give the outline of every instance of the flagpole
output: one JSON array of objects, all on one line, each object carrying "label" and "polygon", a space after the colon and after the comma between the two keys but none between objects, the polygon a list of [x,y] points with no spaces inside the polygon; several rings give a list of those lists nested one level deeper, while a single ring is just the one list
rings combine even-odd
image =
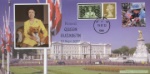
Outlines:
[{"label": "flagpole", "polygon": [[[6,27],[8,26],[5,26],[9,24],[8,23],[7,13],[5,9],[5,15],[4,24],[5,22],[4,26],[5,36],[6,34]],[[7,70],[6,68],[6,74],[9,74],[9,54],[8,56],[9,52],[7,51],[7,67],[6,66]],[[4,45],[6,49],[7,50],[7,49],[6,46],[7,48],[7,44]],[[6,37],[6,41],[7,43],[7,39]],[[3,18],[4,18],[4,17],[3,16]]]},{"label": "flagpole", "polygon": [[[4,47],[4,42],[2,48],[1,46],[2,56],[2,66],[1,66],[3,70],[4,68],[4,52],[5,48]],[[3,41],[2,40],[2,42],[3,42]]]},{"label": "flagpole", "polygon": [[2,53],[2,67],[4,70],[4,53]]},{"label": "flagpole", "polygon": [[7,53],[7,74],[9,74],[10,71],[10,67],[9,69],[10,65],[10,56],[8,50]]},{"label": "flagpole", "polygon": [[[4,56],[4,51],[3,53],[2,51],[2,66],[3,70],[5,68],[4,63],[4,59],[5,61]],[[3,22],[5,26],[4,16],[3,17]],[[3,48],[4,50],[3,51],[6,49],[5,48],[5,44],[3,43],[4,44]],[[3,36],[4,28],[3,31],[1,35],[2,35],[2,38]]]},{"label": "flagpole", "polygon": [[40,3],[40,0],[37,0],[37,3]]},{"label": "flagpole", "polygon": [[6,9],[5,12],[5,28],[6,26],[7,24],[8,26],[8,19]]},{"label": "flagpole", "polygon": [[47,61],[47,49],[45,47],[44,52],[44,74],[47,74],[47,64],[48,66]]},{"label": "flagpole", "polygon": [[[11,52],[7,51],[7,74],[11,73],[10,72],[10,53]],[[7,24],[7,28],[9,26],[10,22],[10,8],[11,0],[8,0],[8,4],[9,8],[8,13]],[[11,45],[8,45],[5,47],[9,47]],[[6,17],[7,17],[7,16],[6,15]],[[8,41],[8,40],[7,39],[7,41]],[[9,43],[8,42],[8,44],[9,44]],[[8,48],[7,49],[8,51]]]},{"label": "flagpole", "polygon": [[8,27],[10,23],[10,12],[11,0],[8,0],[8,5],[9,3],[8,7],[9,5],[8,16]]}]

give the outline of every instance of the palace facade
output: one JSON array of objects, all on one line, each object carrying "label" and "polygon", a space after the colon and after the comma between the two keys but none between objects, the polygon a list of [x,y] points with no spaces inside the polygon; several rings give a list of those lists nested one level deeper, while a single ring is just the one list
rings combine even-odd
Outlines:
[{"label": "palace facade", "polygon": [[66,43],[56,42],[52,42],[52,47],[50,53],[51,53],[50,57],[51,55],[51,59],[65,60],[66,58],[66,60],[69,59],[87,59],[91,58],[94,59],[98,59],[102,58],[107,57],[111,54],[111,44],[91,44],[90,42],[86,42],[72,43]]},{"label": "palace facade", "polygon": [[[48,57],[47,55],[48,59],[59,60],[77,59],[96,59],[105,58],[109,56],[110,54],[111,56],[111,44],[93,44],[89,42],[85,42],[73,43],[66,43],[56,42],[52,42],[51,48],[46,50],[49,50],[47,51],[48,55]],[[43,49],[40,50],[39,48],[36,53],[37,54],[31,55],[23,54],[23,58],[21,59],[28,60],[32,59],[37,60],[42,60],[44,55],[43,53]],[[19,54],[17,54],[17,58],[19,59]]]}]

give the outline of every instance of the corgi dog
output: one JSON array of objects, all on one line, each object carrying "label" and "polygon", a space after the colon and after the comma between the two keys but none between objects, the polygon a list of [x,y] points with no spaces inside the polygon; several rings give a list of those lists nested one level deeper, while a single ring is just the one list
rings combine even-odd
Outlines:
[{"label": "corgi dog", "polygon": [[48,44],[48,36],[46,37],[44,41],[41,41],[42,38],[44,38],[44,34],[42,30],[41,31],[40,26],[36,27],[30,27],[28,34],[31,36],[35,37],[36,38],[36,42],[39,43],[36,45],[40,46],[41,45]]},{"label": "corgi dog", "polygon": [[23,27],[19,27],[16,32],[16,37],[17,35],[16,40],[16,46],[21,47],[22,47],[23,43],[22,43],[24,39],[25,35],[24,37],[24,27],[22,26]]}]

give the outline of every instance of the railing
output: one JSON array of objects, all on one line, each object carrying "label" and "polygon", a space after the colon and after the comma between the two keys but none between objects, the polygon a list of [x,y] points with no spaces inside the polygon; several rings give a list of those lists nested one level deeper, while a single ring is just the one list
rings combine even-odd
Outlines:
[{"label": "railing", "polygon": [[[56,60],[50,60],[48,61],[48,65],[97,65],[97,64],[94,63],[96,62],[100,62],[96,60],[92,60],[90,64],[90,61],[87,59],[83,60],[65,60],[61,61],[60,59],[60,61]],[[102,63],[98,64],[99,65],[111,65],[126,66],[150,66],[150,63],[139,63],[141,62],[137,63],[136,62],[134,63],[130,63],[116,62],[106,61],[102,61]],[[12,66],[43,66],[43,60],[38,60],[40,61],[36,60],[30,60],[26,61],[21,61],[17,63],[9,64]]]}]

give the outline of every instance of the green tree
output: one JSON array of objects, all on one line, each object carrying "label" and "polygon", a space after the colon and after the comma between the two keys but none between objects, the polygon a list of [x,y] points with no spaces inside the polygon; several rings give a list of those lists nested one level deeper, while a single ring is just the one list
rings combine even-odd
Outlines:
[{"label": "green tree", "polygon": [[116,54],[120,54],[120,50],[118,49],[114,49],[116,50],[111,51]]},{"label": "green tree", "polygon": [[126,46],[122,46],[122,47],[113,51],[112,52],[116,54],[121,54],[128,55],[129,53],[129,48]]},{"label": "green tree", "polygon": [[125,55],[128,55],[129,51],[129,48],[126,46],[122,46],[120,49],[121,53]]},{"label": "green tree", "polygon": [[147,46],[147,49],[150,54],[150,43],[146,43],[145,45]]},{"label": "green tree", "polygon": [[[126,55],[133,54],[135,52],[136,48],[137,47],[129,48],[126,46],[122,46],[121,48],[113,50],[112,53],[118,54],[122,54]],[[150,43],[146,43],[145,45],[147,46],[147,49],[150,54]]]},{"label": "green tree", "polygon": [[135,52],[136,48],[135,46],[133,49],[132,47],[129,51],[129,54],[133,54]]}]

